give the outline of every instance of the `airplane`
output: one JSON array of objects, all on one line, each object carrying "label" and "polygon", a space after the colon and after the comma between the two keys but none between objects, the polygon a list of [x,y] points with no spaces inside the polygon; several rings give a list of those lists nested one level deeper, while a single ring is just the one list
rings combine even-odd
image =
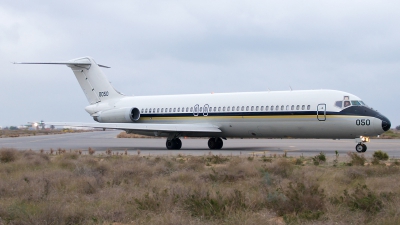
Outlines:
[{"label": "airplane", "polygon": [[90,57],[83,57],[67,61],[57,62],[14,62],[14,64],[42,64],[65,65],[71,68],[77,79],[90,105],[84,108],[97,123],[79,123],[55,122],[49,124],[53,125],[125,130],[128,133],[134,133],[151,136],[167,137],[166,144],[166,149],[182,149],[181,137],[208,137],[208,148],[213,149],[221,149],[223,145],[223,139],[232,138],[305,138],[356,139],[356,152],[364,152],[368,149],[365,143],[370,141],[370,136],[377,136],[390,129],[391,123],[387,117],[369,107],[357,96],[346,92],[334,90],[303,90],[230,93],[219,93],[176,95],[144,96],[125,96],[112,86],[100,68],[111,68],[97,63]]}]

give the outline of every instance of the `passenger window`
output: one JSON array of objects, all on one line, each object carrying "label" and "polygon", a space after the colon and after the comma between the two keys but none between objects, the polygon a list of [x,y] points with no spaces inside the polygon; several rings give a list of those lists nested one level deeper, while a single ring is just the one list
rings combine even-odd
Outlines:
[{"label": "passenger window", "polygon": [[217,111],[215,106],[214,108],[214,112],[216,112]]},{"label": "passenger window", "polygon": [[259,106],[256,106],[256,111],[260,110],[259,109]]},{"label": "passenger window", "polygon": [[305,110],[305,105],[302,105],[302,110]]},{"label": "passenger window", "polygon": [[240,109],[240,107],[238,105],[236,111],[239,111]]},{"label": "passenger window", "polygon": [[265,111],[268,111],[269,106],[266,106],[265,109]]},{"label": "passenger window", "polygon": [[165,108],[161,108],[161,113],[163,113],[164,109]]},{"label": "passenger window", "polygon": [[226,107],[223,107],[223,111],[225,112]]},{"label": "passenger window", "polygon": [[261,106],[260,111],[263,111],[264,110],[264,106]]},{"label": "passenger window", "polygon": [[159,110],[161,109],[157,108],[157,113],[159,113]]},{"label": "passenger window", "polygon": [[241,109],[241,111],[244,111],[244,106],[242,106]]},{"label": "passenger window", "polygon": [[212,107],[209,107],[209,112],[212,112]]},{"label": "passenger window", "polygon": [[296,107],[296,110],[299,110],[300,108],[300,106],[298,104]]},{"label": "passenger window", "polygon": [[294,110],[294,105],[292,105],[291,108],[291,110]]},{"label": "passenger window", "polygon": [[286,106],[286,111],[289,111],[289,105]]},{"label": "passenger window", "polygon": [[190,112],[193,112],[193,107],[191,107],[190,110]]},{"label": "passenger window", "polygon": [[178,107],[177,112],[180,112],[180,108],[179,109]]},{"label": "passenger window", "polygon": [[203,112],[203,107],[200,107],[200,113]]},{"label": "passenger window", "polygon": [[218,111],[220,112],[221,111],[221,107],[218,107]]},{"label": "passenger window", "polygon": [[271,111],[275,110],[274,109],[274,106],[271,106]]},{"label": "passenger window", "polygon": [[176,112],[176,108],[173,108],[173,112]]},{"label": "passenger window", "polygon": [[310,105],[308,105],[307,108],[307,110],[310,110]]},{"label": "passenger window", "polygon": [[147,107],[145,110],[145,113],[147,113]]},{"label": "passenger window", "polygon": [[169,112],[172,112],[172,108],[169,108]]},{"label": "passenger window", "polygon": [[235,111],[235,107],[233,105],[232,110],[233,111]]},{"label": "passenger window", "polygon": [[246,109],[246,111],[249,111],[249,106],[247,106]]},{"label": "passenger window", "polygon": [[281,109],[282,112],[284,110],[284,106],[282,104]]},{"label": "passenger window", "polygon": [[228,105],[227,110],[228,111],[230,111],[230,107]]},{"label": "passenger window", "polygon": [[277,105],[275,109],[276,109],[277,112],[279,110],[279,106]]},{"label": "passenger window", "polygon": [[251,111],[254,111],[254,106],[252,106],[251,109]]},{"label": "passenger window", "polygon": [[144,113],[144,109],[142,107],[141,112],[142,113]]}]

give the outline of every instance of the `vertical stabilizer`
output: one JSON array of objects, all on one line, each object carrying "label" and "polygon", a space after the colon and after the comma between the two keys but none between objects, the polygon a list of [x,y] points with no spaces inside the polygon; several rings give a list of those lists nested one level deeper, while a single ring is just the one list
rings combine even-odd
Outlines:
[{"label": "vertical stabilizer", "polygon": [[[72,69],[76,77],[90,104],[94,104],[112,99],[121,98],[122,94],[115,90],[110,83],[107,78],[102,71],[95,61],[89,57],[77,58],[79,59],[70,60],[71,64],[66,65]],[[79,64],[72,64],[77,63]]]}]

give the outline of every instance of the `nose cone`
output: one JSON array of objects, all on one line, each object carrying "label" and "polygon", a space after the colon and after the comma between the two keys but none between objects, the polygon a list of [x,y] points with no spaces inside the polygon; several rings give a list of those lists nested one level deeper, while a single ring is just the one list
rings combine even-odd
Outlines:
[{"label": "nose cone", "polygon": [[384,117],[383,116],[382,123],[382,128],[384,131],[388,131],[390,129],[391,125],[391,123],[388,118]]}]

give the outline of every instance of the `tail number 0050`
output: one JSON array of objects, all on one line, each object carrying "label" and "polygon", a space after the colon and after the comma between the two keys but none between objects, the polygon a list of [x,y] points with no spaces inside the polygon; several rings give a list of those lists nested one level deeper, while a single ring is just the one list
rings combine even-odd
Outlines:
[{"label": "tail number 0050", "polygon": [[99,92],[99,97],[105,97],[109,95],[109,92],[107,91],[103,91],[105,92]]},{"label": "tail number 0050", "polygon": [[362,125],[360,126],[369,126],[370,124],[370,120],[368,119],[357,119],[356,121],[356,125],[358,126]]}]

